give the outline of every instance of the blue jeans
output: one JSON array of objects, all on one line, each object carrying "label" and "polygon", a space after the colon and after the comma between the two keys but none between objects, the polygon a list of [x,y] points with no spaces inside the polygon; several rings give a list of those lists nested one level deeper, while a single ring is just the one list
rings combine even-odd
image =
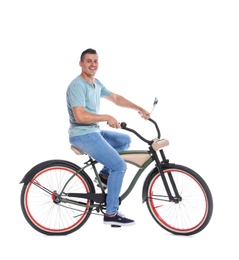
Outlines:
[{"label": "blue jeans", "polygon": [[103,130],[100,132],[96,132],[84,135],[74,136],[69,138],[70,143],[74,146],[83,151],[90,156],[100,163],[104,166],[100,173],[108,177],[107,186],[106,209],[106,214],[117,214],[119,205],[119,197],[124,175],[127,168],[125,161],[121,158],[118,152],[126,150],[129,148],[131,141],[131,137],[126,134],[114,131],[109,131]]}]

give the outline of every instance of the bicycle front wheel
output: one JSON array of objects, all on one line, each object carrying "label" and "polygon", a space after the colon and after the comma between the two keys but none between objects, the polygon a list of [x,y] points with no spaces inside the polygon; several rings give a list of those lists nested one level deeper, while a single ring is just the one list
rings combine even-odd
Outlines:
[{"label": "bicycle front wheel", "polygon": [[173,189],[170,184],[169,175],[172,176],[181,199],[181,201],[170,201],[164,186],[160,173],[155,172],[151,175],[146,188],[147,190],[147,198],[146,200],[147,206],[154,220],[164,229],[176,235],[193,235],[203,230],[208,224],[211,218],[213,210],[213,199],[209,188],[204,180],[194,171],[184,166],[178,165],[173,165],[163,169],[163,173],[166,178],[173,196]]},{"label": "bicycle front wheel", "polygon": [[24,183],[22,188],[20,201],[23,214],[28,223],[36,230],[47,235],[66,235],[75,231],[81,227],[88,219],[91,213],[92,209],[90,206],[93,202],[87,199],[68,199],[66,194],[71,192],[84,193],[94,193],[95,190],[91,180],[84,171],[80,171],[80,167],[65,161],[57,160],[47,164],[43,163],[34,168],[30,171],[32,178],[30,182]]}]

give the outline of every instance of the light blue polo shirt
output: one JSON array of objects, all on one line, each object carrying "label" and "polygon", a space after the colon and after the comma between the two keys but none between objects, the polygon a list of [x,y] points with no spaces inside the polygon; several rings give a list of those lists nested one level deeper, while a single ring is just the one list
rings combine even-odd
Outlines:
[{"label": "light blue polo shirt", "polygon": [[67,89],[66,96],[70,125],[69,130],[69,135],[74,136],[87,134],[93,132],[100,131],[98,123],[88,124],[89,125],[82,124],[78,124],[75,119],[72,108],[78,106],[83,106],[85,110],[91,113],[99,114],[100,106],[100,97],[108,96],[111,92],[97,79],[95,79],[95,88],[87,81],[82,78],[83,77],[78,76],[71,82]]}]

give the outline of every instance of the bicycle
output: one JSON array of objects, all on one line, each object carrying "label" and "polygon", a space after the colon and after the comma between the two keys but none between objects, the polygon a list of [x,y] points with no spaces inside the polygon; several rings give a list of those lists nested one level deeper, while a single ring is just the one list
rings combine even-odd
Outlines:
[{"label": "bicycle", "polygon": [[[127,127],[126,123],[121,123],[121,128],[134,134],[144,142],[148,144],[148,150],[128,150],[119,153],[126,162],[137,167],[137,171],[125,190],[120,196],[119,200],[121,204],[132,191],[142,173],[153,163],[155,163],[154,167],[147,175],[144,182],[142,190],[142,202],[146,202],[149,212],[158,225],[169,232],[178,235],[183,235],[187,236],[195,234],[203,230],[209,224],[213,211],[213,200],[211,192],[207,184],[201,176],[191,169],[185,166],[169,162],[165,155],[163,148],[169,145],[168,139],[161,139],[161,134],[157,123],[151,117],[147,120],[154,124],[158,137],[151,140],[147,140],[135,130]],[[39,163],[27,172],[21,181],[23,185],[20,198],[21,208],[26,221],[37,231],[46,235],[66,235],[74,232],[80,228],[86,223],[93,211],[98,215],[103,215],[106,207],[106,190],[102,185],[96,166],[98,162],[89,156],[83,168],[71,162],[63,160],[50,160]],[[89,166],[93,171],[95,176],[98,181],[98,187],[101,191],[96,194],[96,189],[91,178],[85,171]],[[71,148],[77,155],[87,155],[75,147],[71,146]],[[151,114],[158,101],[156,97]]]}]

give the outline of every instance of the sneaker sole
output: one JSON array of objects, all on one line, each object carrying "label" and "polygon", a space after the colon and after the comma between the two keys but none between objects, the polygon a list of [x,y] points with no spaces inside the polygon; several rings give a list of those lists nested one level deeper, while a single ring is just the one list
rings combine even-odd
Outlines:
[{"label": "sneaker sole", "polygon": [[106,225],[121,226],[131,226],[135,224],[135,222],[123,223],[116,222],[112,221],[104,221],[103,223]]},{"label": "sneaker sole", "polygon": [[[97,179],[94,179],[94,182],[98,185],[96,186],[100,187],[99,183]],[[107,189],[107,184],[106,186],[103,182],[102,185],[102,187],[106,189]]]}]

